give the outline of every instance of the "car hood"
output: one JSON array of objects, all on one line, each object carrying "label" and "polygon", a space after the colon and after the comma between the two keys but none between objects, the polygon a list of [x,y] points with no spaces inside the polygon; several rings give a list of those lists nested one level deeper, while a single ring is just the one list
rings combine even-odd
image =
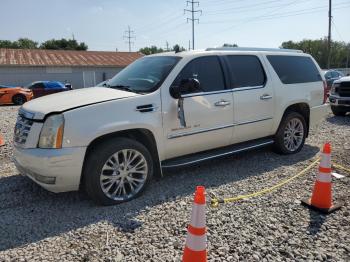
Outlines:
[{"label": "car hood", "polygon": [[342,77],[334,81],[333,83],[336,84],[344,82],[350,81],[350,76],[346,76]]},{"label": "car hood", "polygon": [[31,90],[20,87],[8,87],[4,88],[0,88],[0,91],[13,92],[25,91],[26,92],[30,91]]},{"label": "car hood", "polygon": [[92,87],[94,88],[79,89],[50,95],[38,98],[24,104],[21,109],[21,112],[25,113],[27,117],[35,119],[40,120],[44,119],[45,115],[52,113],[57,113],[80,107],[103,102],[125,98],[129,97],[138,96],[138,94],[130,92],[108,88],[98,87]]}]

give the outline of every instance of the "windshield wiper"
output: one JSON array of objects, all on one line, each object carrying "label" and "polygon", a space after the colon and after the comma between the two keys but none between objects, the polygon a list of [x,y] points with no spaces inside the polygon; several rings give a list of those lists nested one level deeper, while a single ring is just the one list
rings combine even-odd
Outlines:
[{"label": "windshield wiper", "polygon": [[136,92],[131,88],[129,87],[131,86],[121,85],[107,85],[107,87],[112,88],[118,89],[130,92]]}]

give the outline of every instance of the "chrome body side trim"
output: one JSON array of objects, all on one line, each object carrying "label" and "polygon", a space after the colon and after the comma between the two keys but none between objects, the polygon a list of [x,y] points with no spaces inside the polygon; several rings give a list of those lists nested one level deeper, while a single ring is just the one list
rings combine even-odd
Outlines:
[{"label": "chrome body side trim", "polygon": [[202,129],[194,131],[177,133],[178,134],[172,134],[168,135],[168,139],[172,139],[186,136],[208,132],[222,129],[232,127],[237,126],[254,123],[262,121],[271,120],[272,118],[273,117],[270,117],[266,118],[257,120],[235,123],[228,125],[220,126],[206,129]]},{"label": "chrome body side trim", "polygon": [[162,165],[162,168],[166,168],[179,167],[188,165],[204,161],[232,154],[241,152],[256,148],[266,146],[274,143],[274,141],[272,140],[267,142],[266,142],[247,147],[234,150],[231,151],[210,156],[191,161],[178,164],[170,165]]},{"label": "chrome body side trim", "polygon": [[182,95],[181,97],[184,98],[199,96],[203,96],[215,94],[220,94],[224,93],[237,92],[241,91],[252,90],[257,89],[264,88],[264,85],[260,85],[262,86],[243,87],[228,89],[216,91],[206,92],[202,92],[187,94]]}]

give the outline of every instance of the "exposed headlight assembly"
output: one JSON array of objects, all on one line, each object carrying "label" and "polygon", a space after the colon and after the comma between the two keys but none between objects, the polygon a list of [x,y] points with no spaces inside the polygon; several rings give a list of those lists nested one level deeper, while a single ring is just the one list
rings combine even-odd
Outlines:
[{"label": "exposed headlight assembly", "polygon": [[340,86],[340,83],[334,83],[331,88],[331,94],[333,95],[337,93],[336,90],[336,88]]},{"label": "exposed headlight assembly", "polygon": [[54,149],[62,148],[63,137],[64,125],[64,118],[62,114],[55,114],[57,115],[52,115],[48,117],[45,121],[40,134],[39,143],[39,148],[56,148]]}]

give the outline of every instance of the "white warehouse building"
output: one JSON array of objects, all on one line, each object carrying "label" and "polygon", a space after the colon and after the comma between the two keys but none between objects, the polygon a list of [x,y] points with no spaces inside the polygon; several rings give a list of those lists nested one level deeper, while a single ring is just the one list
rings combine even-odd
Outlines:
[{"label": "white warehouse building", "polygon": [[111,78],[125,67],[137,59],[143,56],[140,52],[115,52],[93,51],[74,51],[52,50],[26,49],[0,49],[0,85],[19,86],[25,86],[35,81],[60,81],[64,83],[71,83],[74,88],[90,87]]}]

